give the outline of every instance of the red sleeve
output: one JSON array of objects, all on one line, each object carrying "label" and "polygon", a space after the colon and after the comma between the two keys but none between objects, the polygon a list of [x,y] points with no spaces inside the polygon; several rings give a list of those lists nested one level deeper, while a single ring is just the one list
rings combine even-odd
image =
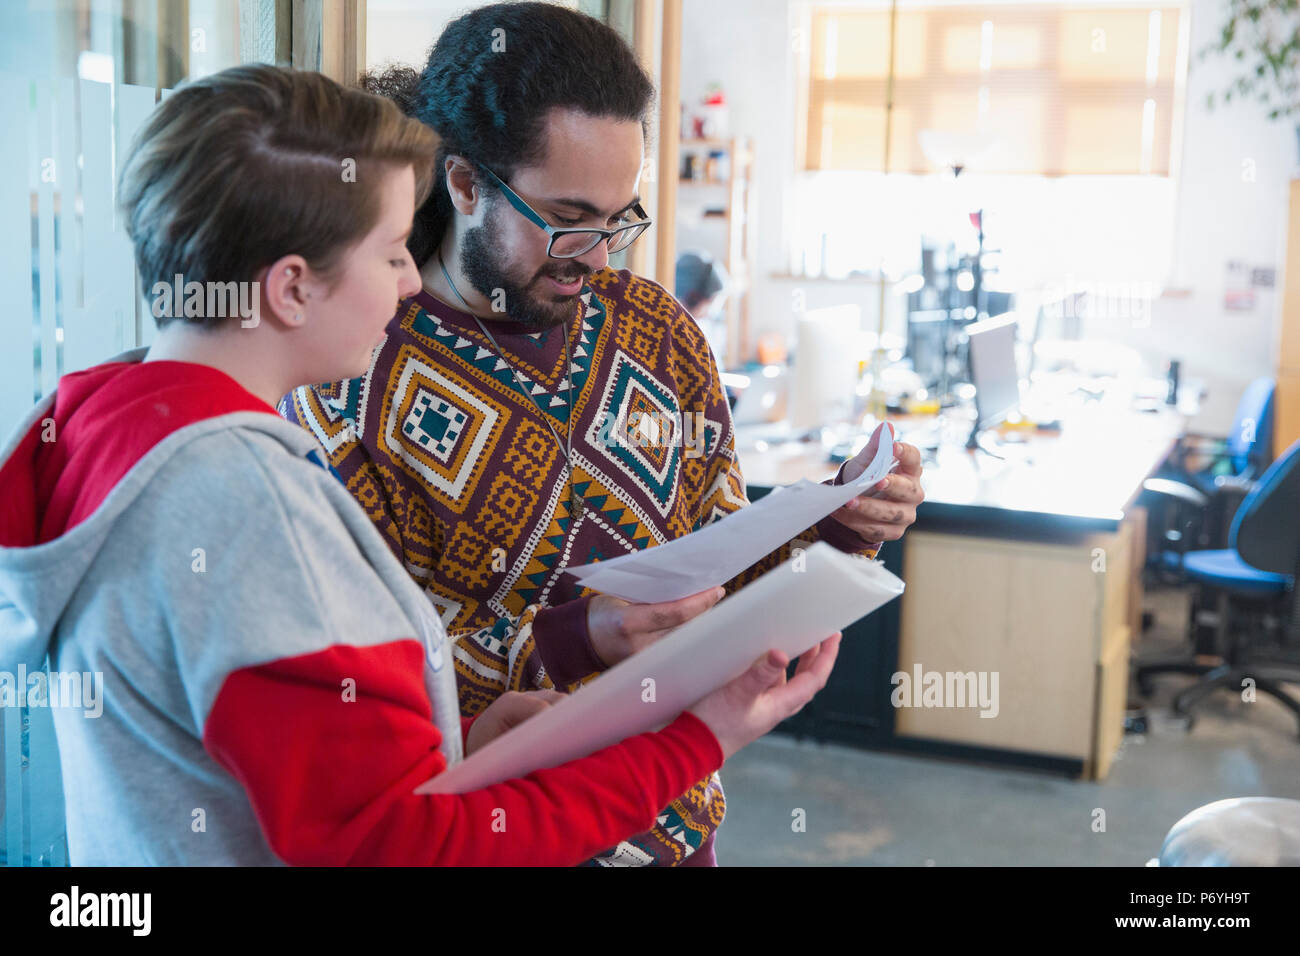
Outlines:
[{"label": "red sleeve", "polygon": [[345,645],[236,671],[226,677],[204,725],[204,743],[211,756],[243,784],[270,848],[287,863],[298,865],[575,865],[653,825],[656,813],[722,765],[723,752],[706,724],[686,712],[661,732],[641,734],[585,758],[467,794],[416,796],[412,790],[446,766],[422,677],[423,647],[414,639],[367,647]]},{"label": "red sleeve", "polygon": [[470,729],[478,715],[472,717],[461,717],[461,734],[463,746],[467,744],[468,736]]}]

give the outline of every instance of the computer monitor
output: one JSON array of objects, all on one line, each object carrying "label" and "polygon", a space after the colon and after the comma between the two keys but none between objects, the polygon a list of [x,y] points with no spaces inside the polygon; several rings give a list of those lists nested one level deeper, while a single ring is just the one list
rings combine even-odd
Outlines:
[{"label": "computer monitor", "polygon": [[986,301],[986,310],[988,317],[994,318],[1011,311],[1014,305],[1014,297],[1012,293],[1001,291],[990,291],[985,291]]},{"label": "computer monitor", "polygon": [[975,323],[967,327],[969,363],[972,383],[975,388],[977,419],[973,433],[999,424],[1018,409],[1020,400],[1018,372],[1015,353],[1016,319],[1012,316]]}]

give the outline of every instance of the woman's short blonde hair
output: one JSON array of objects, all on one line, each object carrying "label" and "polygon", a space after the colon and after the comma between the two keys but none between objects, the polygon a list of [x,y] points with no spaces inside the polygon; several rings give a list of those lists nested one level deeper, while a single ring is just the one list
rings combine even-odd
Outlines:
[{"label": "woman's short blonde hair", "polygon": [[[243,65],[197,79],[179,88],[158,106],[133,144],[121,174],[118,194],[145,295],[159,282],[170,285],[179,273],[185,282],[247,282],[281,256],[297,253],[328,279],[344,254],[375,226],[380,214],[380,186],[387,172],[410,164],[416,179],[415,207],[419,209],[431,186],[438,138],[426,125],[404,116],[393,102],[357,89],[348,89],[319,74],[262,65]],[[187,317],[186,321],[216,325],[219,317]],[[158,318],[159,326],[182,315],[176,312]]]}]

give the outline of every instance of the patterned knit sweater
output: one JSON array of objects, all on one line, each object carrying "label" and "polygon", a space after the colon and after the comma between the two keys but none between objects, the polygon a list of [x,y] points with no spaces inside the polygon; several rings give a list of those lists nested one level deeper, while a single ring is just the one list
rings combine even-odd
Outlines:
[{"label": "patterned knit sweater", "polygon": [[[315,433],[350,490],[439,611],[453,639],[462,714],[474,716],[506,690],[574,689],[604,669],[586,634],[587,593],[563,569],[661,544],[724,517],[747,504],[745,485],[737,462],[729,408],[711,351],[695,321],[663,287],[627,272],[608,269],[589,275],[570,324],[539,333],[522,332],[514,322],[483,320],[505,355],[499,355],[472,317],[422,292],[400,304],[367,373],[361,379],[297,390],[282,404],[281,413]],[[713,862],[712,834],[723,818],[726,802],[716,773],[663,810],[653,831],[614,847],[593,863],[636,865]],[[826,540],[842,550],[875,556],[853,532],[828,517],[800,540]],[[761,560],[726,586],[733,590],[788,557],[789,545]],[[572,475],[556,436],[572,444]],[[568,333],[572,367],[565,368],[564,333]]]}]

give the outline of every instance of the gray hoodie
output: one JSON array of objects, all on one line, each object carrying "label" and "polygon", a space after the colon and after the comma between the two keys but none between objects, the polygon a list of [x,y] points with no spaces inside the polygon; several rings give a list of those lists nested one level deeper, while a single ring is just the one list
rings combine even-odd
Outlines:
[{"label": "gray hoodie", "polygon": [[[137,460],[88,518],[46,543],[0,549],[0,671],[35,673],[49,654],[53,688],[72,688],[72,675],[81,675],[83,701],[47,697],[55,721],[65,788],[70,862],[77,864],[276,862],[251,812],[245,789],[204,750],[203,729],[221,686],[231,672],[319,650],[324,642],[377,643],[416,633],[426,645],[424,680],[447,764],[461,758],[461,727],[444,631],[420,590],[402,570],[366,516],[325,466],[315,439],[272,413],[240,411],[205,419],[169,433]],[[56,392],[39,405],[0,451],[4,478],[23,441],[53,418],[55,442],[75,428],[75,416],[59,421]],[[102,693],[95,707],[81,706],[94,682]],[[40,693],[28,693],[28,705],[42,706]]]}]

